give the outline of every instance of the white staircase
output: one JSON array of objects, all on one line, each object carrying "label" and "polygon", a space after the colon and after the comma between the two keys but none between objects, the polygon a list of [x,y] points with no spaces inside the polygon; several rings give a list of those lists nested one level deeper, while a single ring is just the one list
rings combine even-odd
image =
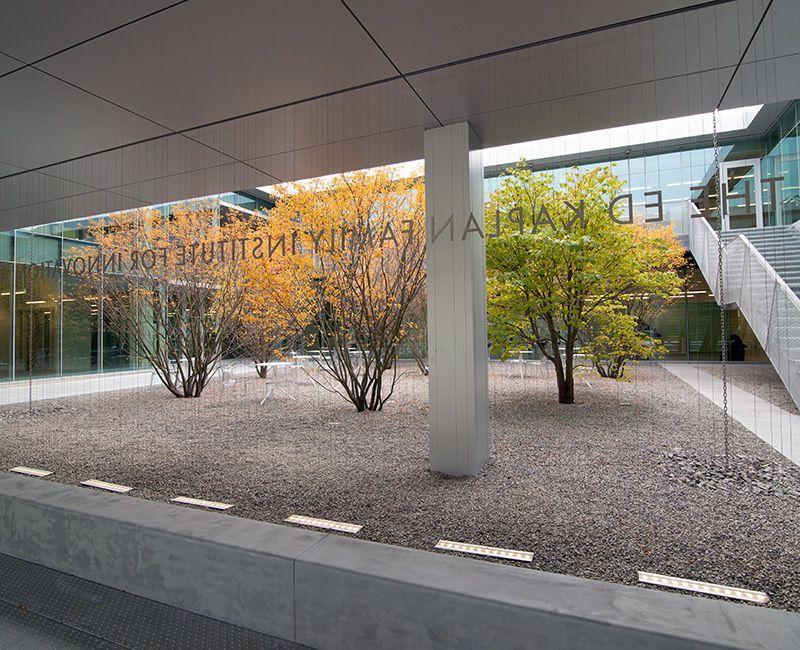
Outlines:
[{"label": "white staircase", "polygon": [[701,271],[718,302],[728,307],[737,307],[746,319],[796,404],[800,407],[800,297],[800,232],[793,226],[738,230],[722,233],[723,275],[724,279],[721,292],[718,277],[718,234],[703,217],[691,218],[689,231],[690,248]]}]

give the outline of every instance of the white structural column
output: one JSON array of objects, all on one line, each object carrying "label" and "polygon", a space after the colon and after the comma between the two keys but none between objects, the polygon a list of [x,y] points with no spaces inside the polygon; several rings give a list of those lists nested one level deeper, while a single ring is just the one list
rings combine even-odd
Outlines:
[{"label": "white structural column", "polygon": [[488,460],[488,421],[487,417],[488,363],[486,319],[486,272],[483,224],[483,174],[480,144],[467,122],[428,130],[425,134],[425,172],[427,252],[430,436],[432,469],[453,476],[479,474]]}]

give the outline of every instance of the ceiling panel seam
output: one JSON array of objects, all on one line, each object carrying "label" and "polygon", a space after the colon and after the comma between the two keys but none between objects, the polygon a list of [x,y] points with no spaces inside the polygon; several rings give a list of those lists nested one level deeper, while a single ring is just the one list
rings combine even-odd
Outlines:
[{"label": "ceiling panel seam", "polygon": [[717,104],[716,108],[719,109],[723,102],[727,93],[732,85],[733,81],[741,66],[753,42],[773,4],[774,0],[769,0],[743,51],[727,84]]},{"label": "ceiling panel seam", "polygon": [[543,39],[507,48],[501,49],[418,69],[405,73],[405,76],[410,77],[483,60],[555,43],[651,21],[726,4],[738,2],[740,0],[709,0],[704,2],[616,22]]},{"label": "ceiling panel seam", "polygon": [[138,17],[87,38],[30,62],[26,62],[22,61],[16,57],[10,57],[24,64],[0,75],[0,79],[59,55],[90,42],[149,18],[156,15],[172,9],[178,6],[189,2],[189,0],[179,0],[167,6]]},{"label": "ceiling panel seam", "polygon": [[[83,182],[39,171],[34,172],[54,179],[81,185],[91,189],[91,191],[61,196],[56,198],[15,205],[1,209],[0,213],[47,203],[57,200],[69,199],[87,195],[97,191],[105,191],[118,196],[140,202],[146,205],[159,203],[155,200],[147,200],[123,194],[115,191],[128,186],[164,181],[186,175],[212,171],[236,164],[232,161],[224,163],[207,165],[159,175],[133,179],[128,182],[103,187],[99,187]],[[422,129],[428,124],[424,123],[417,123],[412,125],[379,131],[375,131],[361,135],[347,138],[342,138],[328,142],[325,146],[336,146],[359,140],[398,133],[414,129]],[[323,145],[310,145],[291,149],[284,149],[266,154],[251,157],[245,160],[252,162],[264,159],[290,155],[313,150]]]},{"label": "ceiling panel seam", "polygon": [[127,183],[105,187],[98,187],[86,182],[79,181],[40,171],[34,173],[57,181],[61,181],[81,186],[89,189],[87,191],[64,195],[44,200],[15,205],[0,210],[0,213],[6,213],[15,210],[37,206],[56,201],[61,201],[89,195],[99,192],[105,192],[123,198],[138,202],[145,206],[155,203],[155,201],[148,199],[143,199],[117,191],[115,191],[123,188],[127,185],[137,184],[144,181],[137,181],[133,183]]},{"label": "ceiling panel seam", "polygon": [[134,146],[145,144],[156,141],[175,135],[183,136],[194,131],[198,131],[212,127],[278,110],[299,106],[303,104],[357,91],[401,79],[397,74],[393,76],[359,84],[339,90],[332,91],[311,97],[301,99],[217,120],[200,125],[195,125],[163,134],[142,139],[96,151],[49,163],[22,171],[0,176],[0,180],[34,171],[38,171],[54,166],[68,163]]},{"label": "ceiling panel seam", "polygon": [[[82,87],[61,77],[40,68],[31,63],[30,68],[97,99],[129,113],[152,124],[168,131],[168,134],[164,134],[158,137],[165,137],[169,135],[174,135],[182,137],[217,153],[225,156],[275,180],[278,184],[283,180],[270,173],[260,169],[226,152],[187,135],[183,132],[179,132],[157,121],[109,99]],[[61,163],[52,163],[25,171],[38,171]],[[0,53],[19,61],[16,57],[0,50]],[[1,177],[1,180],[25,172],[21,172]],[[94,155],[88,154],[79,158]],[[129,145],[117,147],[122,148]]]},{"label": "ceiling panel seam", "polygon": [[427,110],[434,118],[438,122],[439,126],[444,126],[443,122],[434,112],[427,102],[423,98],[406,76],[399,68],[392,59],[350,7],[345,0],[340,0],[341,3],[356,22],[367,35],[381,53],[396,71],[400,77],[408,86]]}]

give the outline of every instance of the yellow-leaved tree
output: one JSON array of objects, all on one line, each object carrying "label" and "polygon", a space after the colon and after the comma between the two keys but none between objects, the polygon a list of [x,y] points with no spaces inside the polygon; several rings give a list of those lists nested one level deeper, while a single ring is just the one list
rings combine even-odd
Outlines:
[{"label": "yellow-leaved tree", "polygon": [[283,358],[291,351],[303,346],[309,337],[308,330],[314,319],[316,302],[310,290],[314,265],[312,256],[277,248],[271,249],[272,242],[280,241],[281,233],[279,229],[284,225],[281,218],[264,215],[262,220],[256,224],[250,236],[252,242],[259,242],[242,261],[240,279],[241,285],[244,290],[242,308],[239,315],[238,341],[256,365],[259,376],[266,377],[268,368],[264,364],[278,358]]},{"label": "yellow-leaved tree", "polygon": [[238,271],[237,243],[247,233],[244,222],[233,216],[221,222],[218,212],[207,202],[174,204],[171,215],[164,215],[157,209],[149,208],[113,214],[95,221],[89,233],[97,241],[97,251],[87,259],[85,249],[66,251],[64,263],[68,270],[79,270],[85,289],[100,298],[108,325],[122,339],[131,341],[133,352],[146,360],[166,388],[177,397],[199,397],[214,374],[218,362],[234,341],[244,290]]},{"label": "yellow-leaved tree", "polygon": [[[353,403],[358,411],[380,410],[392,394],[397,378],[398,344],[404,336],[409,308],[421,292],[425,279],[424,184],[420,176],[400,178],[388,167],[375,170],[347,173],[328,179],[293,184],[281,190],[276,197],[276,206],[270,211],[269,222],[274,234],[268,245],[273,256],[283,254],[284,247],[295,254],[301,249],[314,260],[308,291],[314,302],[314,325],[319,353],[315,357],[326,381],[324,386]],[[302,323],[305,306],[289,305],[287,311],[295,316],[296,325]]]}]

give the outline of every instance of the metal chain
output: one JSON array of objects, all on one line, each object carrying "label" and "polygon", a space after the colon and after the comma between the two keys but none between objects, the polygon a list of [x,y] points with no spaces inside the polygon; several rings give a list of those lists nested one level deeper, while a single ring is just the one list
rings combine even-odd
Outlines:
[{"label": "metal chain", "polygon": [[718,138],[717,133],[717,112],[715,108],[713,115],[712,135],[714,156],[714,170],[718,203],[717,264],[718,297],[720,306],[721,322],[721,358],[723,402],[723,432],[726,469],[729,465],[730,448],[729,439],[727,372],[728,343],[727,338],[727,312],[725,308],[723,257],[723,242],[722,238],[724,197],[722,195],[722,183],[720,175]]},{"label": "metal chain", "polygon": [[28,413],[32,413],[32,380],[34,357],[33,347],[34,343],[34,337],[33,316],[34,312],[33,303],[34,298],[33,283],[34,241],[34,231],[31,227],[30,234],[30,252],[28,268],[28,285],[27,289],[28,315]]}]

